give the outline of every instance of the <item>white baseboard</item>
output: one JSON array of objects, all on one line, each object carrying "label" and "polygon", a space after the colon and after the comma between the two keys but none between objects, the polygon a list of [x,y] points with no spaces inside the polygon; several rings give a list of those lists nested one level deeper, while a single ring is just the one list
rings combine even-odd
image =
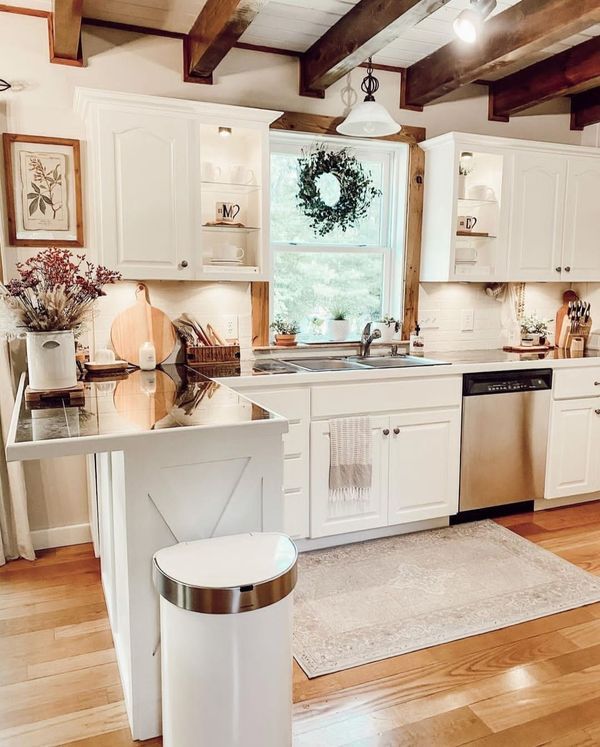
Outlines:
[{"label": "white baseboard", "polygon": [[449,525],[449,516],[435,519],[424,520],[405,524],[389,526],[343,534],[311,539],[293,539],[299,552],[330,548],[341,545],[349,544],[426,530],[445,527]]},{"label": "white baseboard", "polygon": [[89,523],[84,523],[50,528],[41,530],[35,530],[31,532],[32,541],[35,550],[54,548],[91,542],[91,535]]}]

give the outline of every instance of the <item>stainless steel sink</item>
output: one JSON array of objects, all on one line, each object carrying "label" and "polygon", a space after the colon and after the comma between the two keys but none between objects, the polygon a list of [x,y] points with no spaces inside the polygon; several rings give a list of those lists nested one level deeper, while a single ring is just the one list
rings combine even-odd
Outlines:
[{"label": "stainless steel sink", "polygon": [[298,369],[306,371],[329,371],[352,370],[364,370],[365,366],[355,361],[344,358],[308,358],[306,359],[288,359],[283,362]]},{"label": "stainless steel sink", "polygon": [[445,362],[418,356],[403,355],[397,356],[374,356],[363,359],[361,358],[352,358],[351,360],[359,362],[359,366],[370,368],[399,368],[419,366],[440,365],[449,365]]}]

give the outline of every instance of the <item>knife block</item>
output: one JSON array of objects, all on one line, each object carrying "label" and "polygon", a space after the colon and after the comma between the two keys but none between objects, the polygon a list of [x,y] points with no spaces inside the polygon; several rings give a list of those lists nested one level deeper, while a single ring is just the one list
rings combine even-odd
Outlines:
[{"label": "knife block", "polygon": [[574,337],[582,337],[584,340],[584,350],[587,346],[587,341],[592,328],[592,321],[591,319],[587,322],[579,324],[578,330],[575,332],[571,332],[570,325],[570,321],[566,315],[563,320],[562,327],[556,341],[557,347],[564,350],[570,350],[571,344]]}]

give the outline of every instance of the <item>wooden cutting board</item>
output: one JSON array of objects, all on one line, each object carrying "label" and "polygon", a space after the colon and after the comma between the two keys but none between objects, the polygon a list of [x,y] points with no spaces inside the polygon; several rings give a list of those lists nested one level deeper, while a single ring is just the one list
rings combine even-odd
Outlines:
[{"label": "wooden cutting board", "polygon": [[175,328],[166,314],[160,310],[151,306],[148,299],[147,287],[142,283],[138,283],[136,290],[136,303],[116,317],[111,328],[111,340],[117,357],[139,367],[139,348],[146,341],[152,341],[156,350],[156,361],[157,365],[165,361],[172,353],[176,344],[176,337]]},{"label": "wooden cutting board", "polygon": [[568,290],[563,293],[563,304],[557,311],[555,323],[555,344],[557,347],[561,347],[561,331],[563,327],[564,320],[567,315],[569,302],[579,300],[578,294],[571,290]]}]

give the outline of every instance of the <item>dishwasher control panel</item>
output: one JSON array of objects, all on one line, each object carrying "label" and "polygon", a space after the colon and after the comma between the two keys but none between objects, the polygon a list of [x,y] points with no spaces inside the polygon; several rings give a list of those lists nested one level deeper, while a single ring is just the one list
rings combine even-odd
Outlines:
[{"label": "dishwasher control panel", "polygon": [[511,371],[495,372],[467,375],[463,376],[463,397],[482,395],[501,394],[549,390],[552,386],[552,372],[549,368],[538,371]]}]

